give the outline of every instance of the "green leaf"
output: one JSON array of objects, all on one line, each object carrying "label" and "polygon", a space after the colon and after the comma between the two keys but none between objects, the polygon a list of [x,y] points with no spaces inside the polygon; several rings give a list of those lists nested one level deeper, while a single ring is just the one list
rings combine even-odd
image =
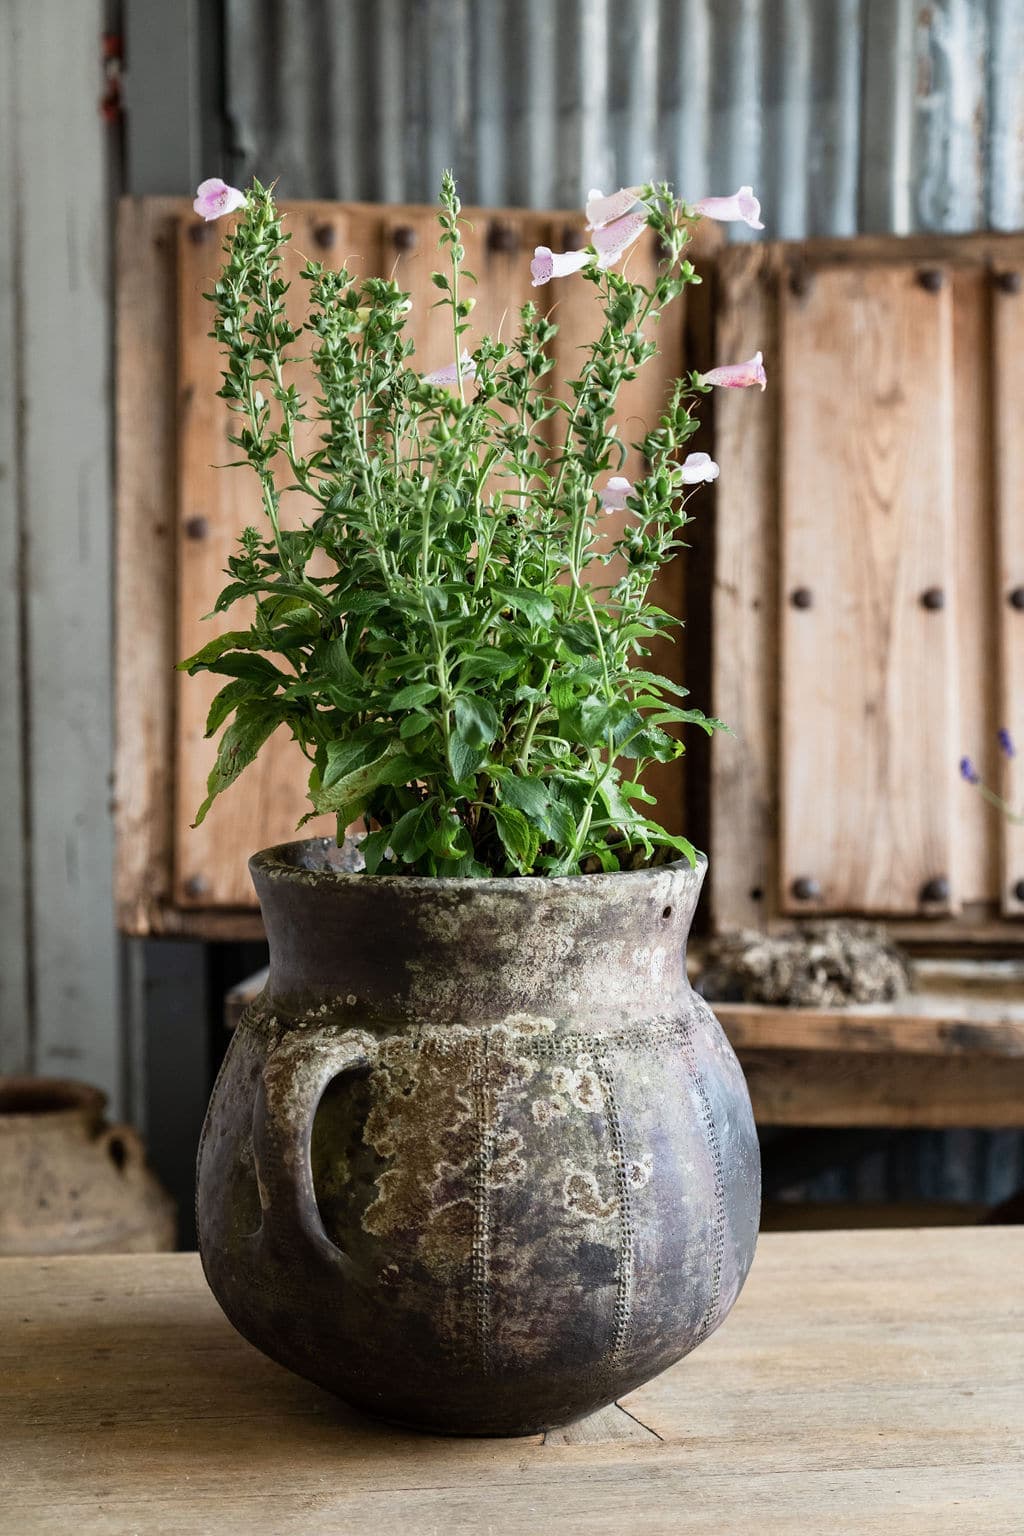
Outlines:
[{"label": "green leaf", "polygon": [[492,588],[492,595],[504,604],[512,607],[526,616],[534,626],[542,626],[550,623],[554,614],[554,606],[552,600],[546,595],[527,588]]},{"label": "green leaf", "polygon": [[486,759],[486,750],[470,747],[458,735],[452,734],[448,746],[448,758],[456,789],[467,786],[474,777]]},{"label": "green leaf", "polygon": [[488,747],[498,734],[499,724],[497,713],[489,701],[469,694],[461,694],[455,700],[454,709],[456,733],[462,742],[471,749]]},{"label": "green leaf", "polygon": [[548,823],[549,795],[543,780],[535,777],[524,777],[503,772],[499,778],[501,796],[503,801],[521,812],[537,825],[546,828]]},{"label": "green leaf", "polygon": [[389,837],[391,848],[397,859],[407,864],[414,864],[427,851],[437,823],[436,808],[436,797],[430,797],[421,804],[414,807],[401,816],[391,829]]},{"label": "green leaf", "polygon": [[539,848],[539,836],[521,811],[500,803],[490,808],[496,824],[501,841],[514,866],[522,873],[527,873],[532,867]]},{"label": "green leaf", "polygon": [[247,631],[228,631],[212,639],[192,656],[178,663],[176,669],[192,673],[209,668],[211,663],[219,659],[224,653],[235,649],[242,650],[260,649],[262,644],[260,639],[252,630]]},{"label": "green leaf", "polygon": [[215,798],[234,782],[240,774],[254,759],[259,749],[283,720],[281,705],[273,701],[260,699],[249,704],[240,704],[237,709],[236,718],[223,734],[219,744],[216,762],[207,779],[207,795],[199,809],[193,827],[200,826]]},{"label": "green leaf", "polygon": [[410,683],[398,691],[391,699],[388,706],[391,711],[418,707],[422,705],[433,701],[439,695],[438,685],[425,681]]},{"label": "green leaf", "polygon": [[233,679],[221,689],[211,703],[205,726],[205,736],[209,737],[213,735],[236,708],[245,701],[260,696],[250,679]]},{"label": "green leaf", "polygon": [[379,737],[362,740],[334,741],[327,746],[327,764],[319,792],[314,799],[317,813],[336,813],[349,823],[364,811],[374,790],[386,780],[388,769],[401,753],[400,743],[393,737],[384,745]]},{"label": "green leaf", "polygon": [[435,725],[431,717],[423,713],[414,711],[404,716],[399,726],[399,736],[401,740],[408,740],[430,729]]}]

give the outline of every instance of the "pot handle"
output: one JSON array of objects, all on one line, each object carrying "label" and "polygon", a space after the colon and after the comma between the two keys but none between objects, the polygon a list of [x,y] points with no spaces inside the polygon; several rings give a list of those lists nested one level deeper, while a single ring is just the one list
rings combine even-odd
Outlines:
[{"label": "pot handle", "polygon": [[253,1152],[266,1238],[289,1251],[304,1248],[335,1267],[348,1265],[347,1257],[328,1237],[317,1205],[311,1165],[311,1141],[314,1120],[323,1092],[334,1076],[370,1065],[371,1038],[356,1032],[335,1033],[300,1029],[285,1036],[268,1057],[258,1084],[253,1118]]}]

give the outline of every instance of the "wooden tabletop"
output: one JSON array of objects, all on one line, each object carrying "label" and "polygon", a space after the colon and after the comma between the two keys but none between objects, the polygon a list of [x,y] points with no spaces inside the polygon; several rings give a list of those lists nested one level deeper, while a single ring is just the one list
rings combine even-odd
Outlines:
[{"label": "wooden tabletop", "polygon": [[1020,1536],[1024,1520],[1024,1230],[992,1228],[783,1234],[764,1236],[745,1292],[727,1324],[690,1357],[613,1408],[565,1432],[518,1440],[444,1440],[401,1432],[369,1422],[263,1358],[231,1331],[206,1288],[195,1255],[0,1261],[0,1528],[6,1536],[255,1536],[377,1536],[726,1536],[754,1530],[761,1536]]}]

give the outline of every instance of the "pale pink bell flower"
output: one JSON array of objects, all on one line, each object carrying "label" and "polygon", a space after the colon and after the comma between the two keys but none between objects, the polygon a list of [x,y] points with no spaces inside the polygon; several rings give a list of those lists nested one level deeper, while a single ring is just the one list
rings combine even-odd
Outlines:
[{"label": "pale pink bell flower", "polygon": [[689,454],[681,466],[680,472],[682,483],[690,485],[715,481],[720,475],[720,466],[706,452],[694,452]]},{"label": "pale pink bell flower", "polygon": [[218,178],[211,178],[202,182],[197,189],[197,194],[193,204],[194,211],[208,222],[233,212],[245,204],[245,194],[240,190],[230,186]]},{"label": "pale pink bell flower", "polygon": [[610,478],[604,487],[598,490],[598,496],[605,513],[617,512],[626,510],[627,498],[633,494],[634,486],[627,478],[620,476],[615,476]]},{"label": "pale pink bell flower", "polygon": [[767,382],[763,362],[763,354],[759,351],[745,362],[716,367],[700,376],[700,383],[728,388],[742,388],[757,385],[763,392]]},{"label": "pale pink bell flower", "polygon": [[[459,379],[460,371],[455,362],[421,376],[424,383],[436,386],[457,386]],[[464,348],[461,355],[461,377],[465,380],[474,380],[476,375],[476,364],[468,351]]]},{"label": "pale pink bell flower", "polygon": [[594,230],[592,243],[597,252],[597,265],[604,270],[614,265],[643,232],[646,226],[646,213],[640,212],[628,214],[608,224]]},{"label": "pale pink bell flower", "polygon": [[553,278],[576,273],[592,259],[588,252],[582,250],[556,253],[546,246],[537,246],[531,264],[532,286],[541,286],[546,284]]},{"label": "pale pink bell flower", "polygon": [[604,226],[620,218],[631,210],[637,201],[641,189],[637,187],[628,187],[606,196],[598,189],[592,189],[588,194],[586,206],[587,227],[593,230]]},{"label": "pale pink bell flower", "polygon": [[753,193],[752,186],[746,185],[730,196],[713,196],[707,197],[694,204],[695,211],[700,215],[724,222],[743,221],[755,230],[764,230],[764,225],[760,220],[760,203]]}]

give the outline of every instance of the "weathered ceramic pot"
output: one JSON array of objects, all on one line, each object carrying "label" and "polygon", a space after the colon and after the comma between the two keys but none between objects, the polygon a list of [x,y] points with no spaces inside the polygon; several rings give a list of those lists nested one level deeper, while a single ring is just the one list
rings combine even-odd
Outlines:
[{"label": "weathered ceramic pot", "polygon": [[104,1117],[105,1095],[96,1088],[71,1080],[0,1076],[0,1255],[143,1252],[165,1251],[174,1248],[176,1223],[174,1205],[147,1166],[144,1149],[137,1133],[130,1125],[107,1125]]},{"label": "weathered ceramic pot", "polygon": [[629,1391],[700,1344],[729,1313],[752,1261],[759,1213],[759,1154],[747,1090],[735,1056],[713,1014],[686,982],[685,942],[705,869],[678,865],[615,875],[480,881],[374,877],[341,872],[335,845],[314,839],[266,850],[250,862],[270,941],[269,984],[238,1027],[214,1091],[199,1152],[198,1223],[203,1265],[214,1293],[238,1330],[269,1356],[374,1415],[430,1430],[464,1434],[525,1434],[578,1418]]}]

